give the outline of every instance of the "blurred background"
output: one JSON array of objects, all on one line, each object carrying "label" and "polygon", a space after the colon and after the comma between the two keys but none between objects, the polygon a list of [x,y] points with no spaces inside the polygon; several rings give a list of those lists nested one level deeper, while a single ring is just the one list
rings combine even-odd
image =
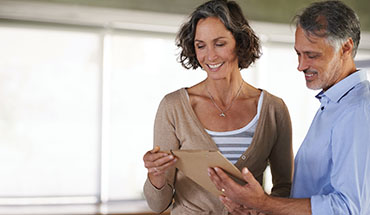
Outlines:
[{"label": "blurred background", "polygon": [[[0,0],[0,214],[149,214],[142,192],[146,174],[142,159],[143,154],[152,148],[153,124],[158,104],[165,94],[183,87],[189,87],[204,79],[207,75],[201,70],[186,70],[176,61],[179,51],[175,45],[175,36],[180,26],[194,9],[205,1],[200,0],[29,0]],[[256,87],[264,89],[284,99],[292,117],[294,153],[298,150],[319,104],[314,97],[318,92],[306,88],[303,74],[297,71],[297,59],[294,49],[294,26],[291,22],[293,16],[312,1],[308,0],[237,0],[262,42],[263,56],[251,67],[241,72],[245,80]],[[370,4],[368,0],[345,1],[358,13],[362,26],[362,36],[356,61],[358,68],[370,68]],[[271,186],[270,177],[266,172],[265,188],[268,192]]]}]

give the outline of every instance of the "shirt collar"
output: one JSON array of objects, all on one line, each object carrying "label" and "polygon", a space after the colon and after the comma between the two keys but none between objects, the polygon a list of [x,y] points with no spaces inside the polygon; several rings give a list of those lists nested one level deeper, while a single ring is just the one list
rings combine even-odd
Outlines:
[{"label": "shirt collar", "polygon": [[331,87],[326,91],[322,91],[318,94],[316,96],[320,101],[322,97],[326,97],[330,100],[335,102],[339,102],[340,99],[347,93],[357,84],[365,80],[367,80],[366,71],[364,70],[360,70],[353,73],[342,80]]}]

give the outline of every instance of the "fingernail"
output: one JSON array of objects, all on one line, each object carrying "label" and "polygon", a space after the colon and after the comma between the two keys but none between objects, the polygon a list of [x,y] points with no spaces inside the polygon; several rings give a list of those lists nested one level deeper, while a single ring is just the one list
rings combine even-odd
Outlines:
[{"label": "fingernail", "polygon": [[242,170],[244,174],[247,174],[249,172],[247,168],[243,168],[243,170]]},{"label": "fingernail", "polygon": [[211,176],[211,172],[209,167],[208,170],[208,176]]},{"label": "fingernail", "polygon": [[170,155],[169,158],[172,159],[174,158],[173,155]]}]

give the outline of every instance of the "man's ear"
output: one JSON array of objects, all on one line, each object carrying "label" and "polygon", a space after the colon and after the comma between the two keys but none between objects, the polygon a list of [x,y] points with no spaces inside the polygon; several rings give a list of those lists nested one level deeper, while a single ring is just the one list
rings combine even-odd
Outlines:
[{"label": "man's ear", "polygon": [[354,45],[352,38],[349,38],[342,46],[342,55],[344,56],[348,56],[352,57],[352,52]]}]

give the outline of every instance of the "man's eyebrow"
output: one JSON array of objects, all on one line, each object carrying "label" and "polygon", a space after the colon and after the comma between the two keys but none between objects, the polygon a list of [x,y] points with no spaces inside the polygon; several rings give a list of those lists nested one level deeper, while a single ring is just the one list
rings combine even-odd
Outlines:
[{"label": "man's eyebrow", "polygon": [[305,51],[302,53],[307,54],[322,54],[320,52],[310,51]]},{"label": "man's eyebrow", "polygon": [[310,54],[322,54],[320,52],[312,51],[301,51],[303,52],[298,51],[295,47],[294,49],[296,52],[297,53]]}]

